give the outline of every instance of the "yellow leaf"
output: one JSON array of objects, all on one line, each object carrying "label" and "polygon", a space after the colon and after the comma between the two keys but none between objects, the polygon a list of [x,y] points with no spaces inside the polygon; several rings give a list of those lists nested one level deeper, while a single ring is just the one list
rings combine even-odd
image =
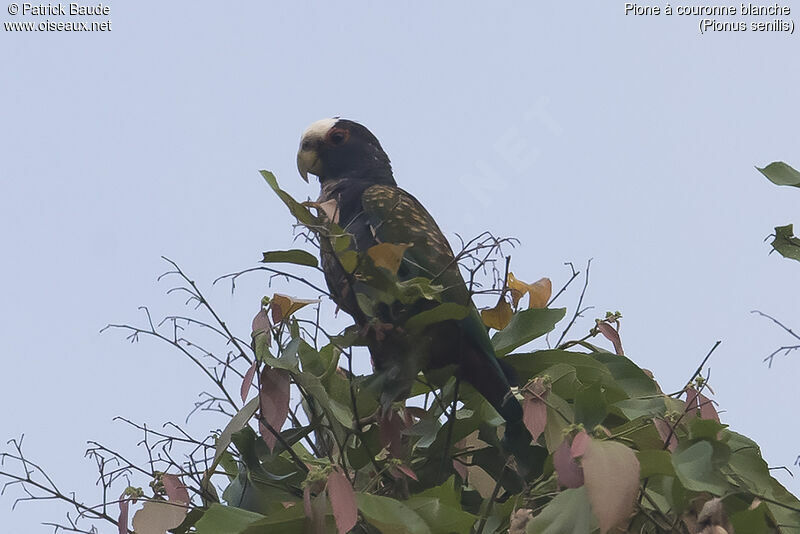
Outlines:
[{"label": "yellow leaf", "polygon": [[411,244],[380,243],[367,249],[367,253],[377,267],[383,267],[393,274],[396,274],[399,268],[406,250],[412,246]]},{"label": "yellow leaf", "polygon": [[543,278],[531,284],[526,283],[516,278],[510,271],[508,275],[507,285],[511,292],[513,304],[516,309],[521,299],[526,293],[529,295],[529,303],[528,308],[544,308],[549,300],[552,293],[552,284],[549,278]]},{"label": "yellow leaf", "polygon": [[511,292],[514,309],[518,306],[519,302],[528,290],[528,284],[525,283],[519,280],[514,276],[512,272],[508,273],[507,285]]},{"label": "yellow leaf", "polygon": [[528,293],[529,295],[529,308],[545,308],[552,294],[552,284],[549,278],[544,277],[530,285]]},{"label": "yellow leaf", "polygon": [[276,293],[270,301],[273,322],[278,323],[284,320],[300,309],[309,304],[316,303],[320,300],[298,299],[285,295]]},{"label": "yellow leaf", "polygon": [[481,318],[486,326],[497,330],[501,330],[507,326],[511,320],[513,314],[511,306],[504,298],[493,308],[481,310]]}]

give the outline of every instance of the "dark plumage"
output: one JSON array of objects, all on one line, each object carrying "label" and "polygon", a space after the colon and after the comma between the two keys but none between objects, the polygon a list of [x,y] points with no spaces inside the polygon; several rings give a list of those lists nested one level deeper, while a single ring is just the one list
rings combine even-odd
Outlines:
[{"label": "dark plumage", "polygon": [[424,277],[445,288],[440,301],[459,304],[468,309],[466,317],[433,323],[414,336],[398,328],[380,328],[386,325],[397,325],[409,317],[438,305],[435,301],[423,299],[404,305],[383,305],[370,315],[358,305],[357,294],[369,291],[368,283],[358,279],[344,269],[328,241],[321,240],[321,263],[330,292],[339,307],[353,317],[357,324],[365,328],[377,327],[368,344],[377,370],[387,376],[386,393],[390,400],[406,394],[419,371],[455,365],[457,374],[478,390],[507,421],[507,433],[531,441],[521,422],[522,412],[520,405],[511,393],[508,379],[494,353],[487,331],[472,301],[449,244],[433,218],[414,197],[396,185],[389,160],[376,137],[362,125],[346,119],[326,119],[312,124],[304,133],[298,155],[298,169],[305,180],[312,173],[320,178],[321,192],[318,202],[325,205],[330,218],[353,236],[354,248],[361,253],[380,243],[409,244],[397,274],[401,281]]}]

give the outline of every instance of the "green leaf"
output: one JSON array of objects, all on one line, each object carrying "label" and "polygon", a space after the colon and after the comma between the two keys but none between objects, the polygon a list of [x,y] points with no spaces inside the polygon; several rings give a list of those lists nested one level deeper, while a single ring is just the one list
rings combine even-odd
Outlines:
[{"label": "green leaf", "polygon": [[636,452],[640,465],[642,479],[655,475],[675,476],[675,470],[671,460],[671,454],[669,451],[648,449],[642,450]]},{"label": "green leaf", "polygon": [[238,463],[233,456],[229,451],[225,450],[220,457],[219,464],[222,467],[229,479],[231,481],[237,477],[239,472],[239,467]]},{"label": "green leaf", "polygon": [[292,214],[297,218],[299,222],[305,225],[311,225],[317,222],[316,217],[304,206],[298,202],[290,195],[281,189],[278,185],[276,177],[269,171],[261,170],[260,173],[268,184],[289,209]]},{"label": "green leaf", "polygon": [[775,236],[771,244],[774,250],[776,251],[784,257],[800,261],[800,238],[793,235],[793,225],[790,224],[785,226],[775,228]]},{"label": "green leaf", "polygon": [[[345,233],[343,229],[337,225],[332,225],[330,238],[331,244],[335,252],[340,253],[348,250],[352,241],[352,235]],[[351,251],[357,255],[355,251]],[[341,255],[340,260],[341,262]]]},{"label": "green leaf", "polygon": [[444,504],[451,507],[456,507],[460,506],[461,500],[459,493],[456,488],[455,480],[455,476],[453,475],[441,485],[429,488],[415,495],[419,497],[427,497],[439,499]]},{"label": "green leaf", "polygon": [[437,435],[442,426],[437,420],[430,418],[424,418],[417,422],[411,427],[403,432],[404,434],[415,437],[419,435],[419,439],[414,446],[421,448],[427,448],[433,445]]},{"label": "green leaf", "polygon": [[460,504],[453,506],[448,505],[437,498],[418,496],[414,496],[404,503],[418,514],[430,527],[432,534],[460,534],[465,532],[469,532],[476,520],[476,516],[467,512],[462,510]]},{"label": "green leaf", "polygon": [[766,502],[765,504],[774,518],[775,522],[781,525],[786,525],[781,529],[782,534],[800,534],[800,513],[796,510],[800,510],[800,501],[776,480],[772,477],[770,486],[766,490],[766,495],[778,502]]},{"label": "green leaf", "polygon": [[[288,490],[286,484],[293,482],[299,483],[304,479],[305,473],[298,470],[296,464],[287,457],[272,453],[262,439],[257,436],[253,429],[248,426],[233,435],[232,440],[240,455],[241,460],[247,468],[247,473],[252,481],[275,486],[288,496]],[[297,433],[294,428],[286,432],[292,432],[295,438]]]},{"label": "green leaf", "polygon": [[751,492],[758,493],[771,484],[771,477],[768,466],[761,456],[760,451],[756,443],[746,437],[731,431],[726,431],[727,442],[732,451],[729,465],[734,472],[739,483]]},{"label": "green leaf", "polygon": [[565,432],[570,425],[574,423],[574,415],[571,406],[563,399],[551,392],[547,398],[547,420],[544,431],[545,441],[548,451],[553,452],[559,447],[565,436]]},{"label": "green leaf", "polygon": [[449,320],[460,320],[467,316],[470,310],[468,307],[451,302],[447,302],[438,305],[431,309],[417,314],[410,318],[405,325],[406,329],[411,332],[416,332],[420,331],[431,324]]},{"label": "green leaf", "polygon": [[327,426],[336,434],[337,438],[340,442],[344,442],[345,438],[345,428],[351,428],[353,423],[353,416],[349,409],[330,397],[327,390],[319,378],[310,373],[301,373],[294,375],[295,382],[304,389],[306,393],[316,404],[317,410],[321,410],[327,416],[329,423]]},{"label": "green leaf", "polygon": [[194,508],[190,509],[181,525],[169,531],[172,534],[188,534],[190,531],[195,534],[194,526],[207,510],[200,508]]},{"label": "green leaf", "polygon": [[663,441],[651,419],[645,415],[625,423],[619,426],[613,427],[612,434],[616,436],[623,436],[633,442],[638,450],[652,449],[661,450],[663,446]]},{"label": "green leaf", "polygon": [[248,526],[263,518],[263,515],[252,512],[231,506],[224,506],[214,502],[195,526],[197,534],[242,534]]},{"label": "green leaf", "polygon": [[303,340],[298,347],[298,355],[302,368],[302,372],[306,373],[310,373],[318,377],[322,377],[327,368],[326,362],[323,362],[320,354],[316,350]]},{"label": "green leaf", "polygon": [[215,453],[214,464],[217,464],[222,455],[230,444],[232,435],[240,430],[248,424],[248,421],[252,418],[259,406],[259,398],[256,396],[247,403],[237,414],[233,416],[224,429],[217,440]]},{"label": "green leaf", "polygon": [[297,371],[299,368],[299,354],[300,347],[305,341],[299,337],[293,337],[286,345],[278,358],[270,357],[264,358],[264,362],[276,368],[292,371]]},{"label": "green leaf", "polygon": [[382,534],[433,534],[429,527],[419,514],[402,502],[388,497],[358,493],[357,500],[359,509],[367,521],[379,529]]},{"label": "green leaf", "polygon": [[608,413],[606,400],[599,383],[595,383],[578,392],[575,397],[574,410],[575,422],[583,424],[585,428],[590,430],[603,422]]},{"label": "green leaf", "polygon": [[352,273],[358,265],[359,257],[356,251],[352,250],[346,250],[337,254],[337,256],[343,269],[348,273]]},{"label": "green leaf", "polygon": [[785,185],[789,186],[800,187],[800,173],[789,165],[780,161],[771,163],[763,168],[756,167],[756,169],[772,182],[778,185]]},{"label": "green leaf", "polygon": [[666,410],[665,402],[663,397],[654,397],[652,398],[639,398],[622,400],[613,404],[612,407],[618,409],[628,420],[633,420],[643,416],[663,416]]},{"label": "green leaf", "polygon": [[744,532],[750,534],[767,534],[772,530],[768,527],[767,518],[767,506],[762,503],[753,510],[743,510],[731,515],[730,520],[734,528],[734,532]]},{"label": "green leaf", "polygon": [[[278,510],[267,517],[252,523],[246,527],[242,534],[262,534],[266,532],[278,532],[282,534],[305,534],[306,530],[306,519],[302,504],[298,502],[287,508]],[[326,515],[326,522],[329,528],[333,526],[333,518]]]},{"label": "green leaf", "polygon": [[566,312],[566,308],[552,309],[542,308],[540,309],[529,309],[515,313],[510,322],[502,331],[496,332],[492,338],[492,343],[498,356],[502,356],[523,345],[553,330],[555,324],[563,318]]},{"label": "green leaf", "polygon": [[298,249],[290,249],[292,250],[280,251],[272,251],[264,252],[263,255],[262,263],[287,263],[306,266],[317,267],[319,262],[315,256],[306,251]]},{"label": "green leaf", "polygon": [[679,480],[686,488],[692,491],[706,491],[718,496],[724,496],[729,489],[729,485],[720,472],[721,459],[711,442],[703,440],[687,446],[681,443],[672,456],[672,463]]},{"label": "green leaf", "polygon": [[[548,367],[534,376],[550,380],[551,386],[553,392],[563,398],[573,399],[579,389],[584,386],[577,378],[577,374],[575,368],[569,365],[560,363]],[[515,356],[513,355],[504,360],[508,363]],[[522,383],[529,381],[526,376]]]},{"label": "green leaf", "polygon": [[[573,368],[578,379],[585,384],[599,382],[606,386],[615,385],[615,381],[606,366],[598,361],[590,355],[583,353],[560,350],[544,350],[531,353],[515,353],[504,358],[505,362],[513,366],[520,376],[520,380],[528,380],[534,376],[538,376],[544,373],[549,373],[549,368],[562,364]],[[563,375],[563,370],[558,372]]]},{"label": "green leaf", "polygon": [[622,389],[629,398],[640,397],[654,395],[661,395],[659,388],[655,381],[649,376],[637,365],[625,356],[601,352],[591,354],[595,359],[604,364],[615,379],[617,387]]},{"label": "green leaf", "polygon": [[706,419],[694,418],[689,424],[690,435],[691,439],[702,439],[717,440],[717,437],[721,430],[725,429],[728,426],[711,419]]},{"label": "green leaf", "polygon": [[580,533],[587,534],[593,532],[597,526],[596,520],[592,513],[587,491],[585,487],[564,490],[556,496],[541,512],[528,523],[525,534],[563,534]]}]

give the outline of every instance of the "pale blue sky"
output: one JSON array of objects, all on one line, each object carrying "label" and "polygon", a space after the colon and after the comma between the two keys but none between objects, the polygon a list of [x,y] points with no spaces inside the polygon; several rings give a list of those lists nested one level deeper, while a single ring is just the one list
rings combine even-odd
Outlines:
[{"label": "pale blue sky", "polygon": [[[363,122],[378,136],[393,162],[397,181],[423,201],[448,235],[471,236],[485,229],[522,239],[513,256],[514,273],[527,281],[549,275],[559,287],[568,273],[562,262],[594,260],[587,304],[624,313],[622,335],[627,355],[655,373],[665,390],[678,390],[716,340],[723,342],[711,362],[713,384],[725,423],[759,441],[771,465],[791,465],[800,450],[796,425],[798,354],[768,370],[760,359],[788,338],[749,310],[760,308],[800,328],[800,265],[768,254],[763,240],[775,225],[800,222],[800,192],[771,186],[752,168],[779,158],[800,166],[797,89],[800,85],[800,47],[796,36],[779,33],[700,34],[692,17],[625,17],[622,2],[533,5],[524,2],[480,3],[272,2],[268,3],[111,2],[111,33],[0,33],[0,174],[0,239],[4,250],[0,347],[3,369],[1,440],[26,434],[27,453],[44,463],[63,487],[91,497],[94,469],[82,456],[88,438],[131,449],[138,436],[110,422],[116,414],[155,424],[168,419],[182,422],[204,381],[180,356],[152,342],[129,346],[118,333],[97,334],[107,322],[138,322],[137,306],[148,305],[158,314],[180,311],[181,299],[164,297],[162,253],[178,261],[203,285],[223,273],[254,265],[262,251],[290,246],[290,218],[257,174],[258,168],[270,168],[296,197],[316,197],[316,187],[299,181],[294,162],[299,135],[312,120],[339,114]],[[261,295],[269,291],[256,278],[231,297],[226,286],[209,292],[237,332],[245,336]],[[6,532],[49,532],[38,522],[62,518],[53,507],[26,503],[11,514],[11,496],[0,499],[0,524]],[[791,490],[800,494],[800,480],[780,475]],[[1,21],[38,19],[9,16],[3,7]],[[211,424],[200,417],[196,429]]]}]

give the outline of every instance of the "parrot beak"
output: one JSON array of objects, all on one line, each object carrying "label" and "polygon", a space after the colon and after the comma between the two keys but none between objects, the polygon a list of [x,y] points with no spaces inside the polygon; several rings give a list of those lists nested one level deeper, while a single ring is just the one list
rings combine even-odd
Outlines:
[{"label": "parrot beak", "polygon": [[309,182],[308,174],[319,176],[322,171],[322,166],[317,152],[314,148],[306,149],[301,148],[298,152],[297,157],[297,167],[300,174],[304,181]]},{"label": "parrot beak", "polygon": [[304,180],[308,183],[308,173],[321,177],[323,170],[323,165],[318,150],[321,146],[328,131],[335,126],[338,118],[321,119],[313,123],[309,126],[303,134],[300,143],[300,147],[297,154],[297,165],[299,173]]}]

